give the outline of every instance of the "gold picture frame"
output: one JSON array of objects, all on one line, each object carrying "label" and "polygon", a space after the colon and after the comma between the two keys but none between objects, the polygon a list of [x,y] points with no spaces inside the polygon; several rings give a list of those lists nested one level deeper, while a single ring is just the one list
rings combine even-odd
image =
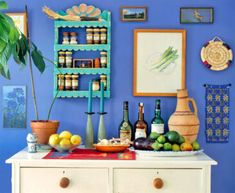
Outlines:
[{"label": "gold picture frame", "polygon": [[185,88],[185,62],[186,40],[186,30],[182,29],[134,29],[134,60],[133,73],[134,71],[133,80],[133,96],[176,96],[177,89],[181,89]]},{"label": "gold picture frame", "polygon": [[27,37],[27,19],[26,12],[15,13],[9,12],[11,13],[6,13],[7,15],[11,17],[15,24],[18,29]]},{"label": "gold picture frame", "polygon": [[121,16],[120,20],[124,22],[142,22],[147,20],[147,7],[145,6],[121,6],[120,11],[120,18]]}]

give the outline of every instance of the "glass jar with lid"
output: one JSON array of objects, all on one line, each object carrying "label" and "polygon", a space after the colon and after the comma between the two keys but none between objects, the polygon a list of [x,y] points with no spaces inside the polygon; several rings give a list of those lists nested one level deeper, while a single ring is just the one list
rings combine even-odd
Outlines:
[{"label": "glass jar with lid", "polygon": [[70,74],[66,74],[65,77],[65,90],[71,90],[72,88],[72,82],[71,75]]},{"label": "glass jar with lid", "polygon": [[78,90],[78,85],[79,87],[78,80],[79,75],[77,74],[73,74],[71,75],[72,81],[72,90]]},{"label": "glass jar with lid", "polygon": [[108,89],[107,88],[107,75],[100,75],[100,83],[103,82],[104,86],[104,90]]},{"label": "glass jar with lid", "polygon": [[69,44],[69,32],[63,32],[63,39],[62,44]]},{"label": "glass jar with lid", "polygon": [[105,28],[101,28],[100,31],[100,40],[101,44],[106,44],[107,42],[107,29]]},{"label": "glass jar with lid", "polygon": [[58,67],[61,68],[65,67],[65,52],[63,51],[59,51],[58,54]]},{"label": "glass jar with lid", "polygon": [[70,44],[78,44],[77,37],[78,34],[75,32],[70,32]]},{"label": "glass jar with lid", "polygon": [[66,56],[65,58],[66,62],[66,68],[71,68],[72,66],[72,52],[71,51],[67,51],[65,52]]},{"label": "glass jar with lid", "polygon": [[65,86],[65,78],[64,80],[65,76],[62,74],[58,74],[57,76],[57,80],[58,90],[64,90]]},{"label": "glass jar with lid", "polygon": [[94,37],[93,35],[94,44],[99,44],[100,42],[100,32],[99,28],[95,28],[94,31]]},{"label": "glass jar with lid", "polygon": [[102,68],[106,68],[107,66],[107,52],[100,52],[101,57],[100,60],[101,66]]},{"label": "glass jar with lid", "polygon": [[87,44],[93,44],[93,29],[91,28],[87,28],[86,31],[86,38]]},{"label": "glass jar with lid", "polygon": [[92,90],[95,91],[99,91],[100,87],[100,83],[98,79],[97,80],[93,80],[92,83]]}]

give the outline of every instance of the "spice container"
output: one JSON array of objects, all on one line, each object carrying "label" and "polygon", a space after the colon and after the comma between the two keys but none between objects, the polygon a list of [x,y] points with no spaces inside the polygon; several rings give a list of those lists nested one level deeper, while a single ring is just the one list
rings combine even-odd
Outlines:
[{"label": "spice container", "polygon": [[65,52],[63,51],[59,51],[58,54],[59,55],[58,58],[58,67],[61,68],[65,67]]},{"label": "spice container", "polygon": [[70,44],[77,44],[78,43],[77,38],[77,33],[75,32],[71,32],[70,35]]},{"label": "spice container", "polygon": [[57,80],[58,90],[64,90],[65,86],[65,79],[64,81],[65,76],[62,74],[58,74],[57,76]]},{"label": "spice container", "polygon": [[71,90],[72,88],[72,82],[71,75],[70,74],[66,74],[65,77],[65,90]]},{"label": "spice container", "polygon": [[66,62],[66,66],[67,68],[71,68],[72,66],[72,53],[73,52],[69,51],[64,52],[66,53],[66,57],[65,58]]},{"label": "spice container", "polygon": [[63,39],[62,44],[69,44],[69,32],[63,32]]},{"label": "spice container", "polygon": [[94,68],[100,68],[100,58],[96,58],[94,62]]},{"label": "spice container", "polygon": [[108,89],[107,88],[107,75],[100,75],[100,83],[103,82],[104,86],[104,90]]},{"label": "spice container", "polygon": [[72,90],[78,90],[78,79],[79,75],[77,74],[73,74],[71,75],[72,79]]},{"label": "spice container", "polygon": [[101,66],[102,68],[106,68],[107,66],[107,52],[100,52],[101,57],[100,60]]},{"label": "spice container", "polygon": [[92,90],[94,91],[98,91],[100,88],[100,84],[99,80],[93,80],[92,83]]},{"label": "spice container", "polygon": [[101,28],[100,31],[100,40],[101,44],[106,44],[107,42],[107,29],[105,28]]},{"label": "spice container", "polygon": [[91,28],[87,28],[86,31],[86,38],[87,44],[93,44],[93,29]]},{"label": "spice container", "polygon": [[93,35],[94,44],[99,44],[100,42],[100,33],[98,32],[100,32],[99,28],[95,28],[94,31],[94,37]]}]

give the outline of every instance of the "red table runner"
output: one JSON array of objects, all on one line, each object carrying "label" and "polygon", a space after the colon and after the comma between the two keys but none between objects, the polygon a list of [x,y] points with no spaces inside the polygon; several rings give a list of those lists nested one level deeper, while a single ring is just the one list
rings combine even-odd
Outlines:
[{"label": "red table runner", "polygon": [[136,158],[135,152],[130,150],[127,150],[123,152],[119,153],[111,153],[99,152],[94,149],[83,149],[77,148],[70,152],[59,152],[53,149],[42,159],[72,159],[91,160],[135,160]]}]

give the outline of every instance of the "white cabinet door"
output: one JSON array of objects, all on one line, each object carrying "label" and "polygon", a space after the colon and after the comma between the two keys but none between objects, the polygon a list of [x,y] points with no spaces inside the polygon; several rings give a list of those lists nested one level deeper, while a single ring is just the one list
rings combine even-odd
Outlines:
[{"label": "white cabinet door", "polygon": [[[175,193],[205,193],[205,186],[203,181],[204,177],[202,169],[114,169],[114,192],[117,193]],[[153,182],[155,178],[160,178],[163,182],[163,187],[159,189],[154,187]]]},{"label": "white cabinet door", "polygon": [[[108,169],[86,168],[20,168],[20,193],[110,193],[109,190],[108,173]],[[69,178],[69,185],[65,188],[60,187],[60,182],[63,177]]]}]

